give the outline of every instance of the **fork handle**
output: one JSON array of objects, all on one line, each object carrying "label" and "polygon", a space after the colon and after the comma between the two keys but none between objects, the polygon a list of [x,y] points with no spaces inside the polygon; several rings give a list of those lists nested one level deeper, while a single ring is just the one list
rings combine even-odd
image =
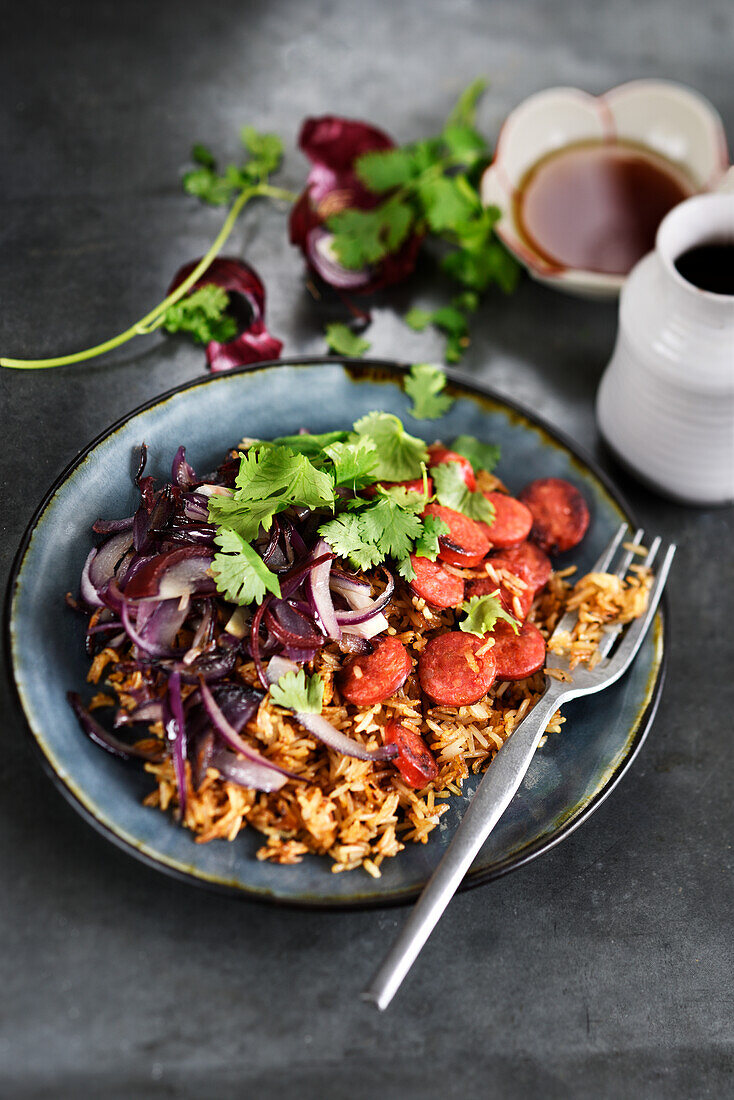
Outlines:
[{"label": "fork handle", "polygon": [[478,852],[511,801],[528,769],[539,742],[552,716],[558,708],[563,693],[557,681],[551,681],[542,697],[499,750],[480,783],[453,838],[434,873],[426,885],[392,948],[363,994],[364,999],[373,1001],[381,1011],[387,1007],[471,865]]}]

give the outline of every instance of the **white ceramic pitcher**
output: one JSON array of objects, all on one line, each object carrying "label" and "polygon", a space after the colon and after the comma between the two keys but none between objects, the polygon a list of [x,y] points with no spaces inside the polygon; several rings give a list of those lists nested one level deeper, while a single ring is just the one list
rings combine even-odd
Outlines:
[{"label": "white ceramic pitcher", "polygon": [[675,268],[676,259],[693,246],[711,242],[734,242],[734,194],[709,194],[693,197],[673,209],[659,226],[655,250],[642,259],[631,272],[621,293],[618,336],[614,352],[603,377],[597,397],[597,419],[602,436],[621,462],[651,487],[684,503],[712,505],[734,501],[734,297],[701,290],[684,279]]}]

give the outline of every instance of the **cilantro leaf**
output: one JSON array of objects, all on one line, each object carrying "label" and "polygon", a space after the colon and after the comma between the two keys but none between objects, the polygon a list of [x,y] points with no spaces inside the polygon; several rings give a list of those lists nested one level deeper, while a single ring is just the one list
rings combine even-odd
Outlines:
[{"label": "cilantro leaf", "polygon": [[215,555],[211,568],[218,590],[228,601],[244,606],[255,602],[260,604],[268,591],[280,598],[281,592],[278,577],[270,571],[256,551],[236,531],[224,527],[216,533],[215,542],[222,550]]},{"label": "cilantro leaf", "polygon": [[403,508],[387,495],[381,495],[377,501],[360,514],[360,531],[366,541],[378,546],[384,555],[400,559],[404,557],[412,550],[413,542],[422,530],[421,518],[412,511]]},{"label": "cilantro leaf", "polygon": [[409,146],[365,153],[357,158],[355,166],[357,176],[370,190],[376,193],[388,191],[407,184],[419,171],[415,156]]},{"label": "cilantro leaf", "polygon": [[348,325],[338,322],[326,325],[325,337],[328,347],[333,351],[344,356],[356,358],[361,356],[371,348],[371,344],[365,339],[352,331]]},{"label": "cilantro leaf", "polygon": [[349,432],[338,430],[319,434],[305,432],[294,435],[279,437],[272,441],[274,445],[284,446],[296,453],[304,454],[312,458],[320,455],[327,446],[336,442],[344,442],[348,437]]},{"label": "cilantro leaf", "polygon": [[422,531],[416,539],[414,554],[435,561],[439,550],[439,537],[449,533],[449,526],[438,517],[433,515],[427,515],[423,521]]},{"label": "cilantro leaf", "polygon": [[190,334],[197,343],[206,344],[213,340],[223,343],[233,339],[237,333],[237,322],[226,313],[229,303],[229,295],[223,288],[212,284],[206,284],[168,307],[163,316],[162,326],[170,333],[183,332]]},{"label": "cilantro leaf", "polygon": [[363,500],[353,502],[355,510],[347,511],[319,527],[319,532],[339,556],[348,558],[357,568],[367,570],[390,556],[403,564],[413,550],[415,542],[423,536],[424,523],[420,515],[427,502],[427,493],[408,492],[401,485],[387,489],[379,488],[376,499],[369,503]]},{"label": "cilantro leaf", "polygon": [[406,324],[415,331],[422,332],[432,323],[433,313],[416,307],[410,310],[405,314],[403,319]]},{"label": "cilantro leaf", "polygon": [[194,162],[206,168],[214,169],[216,165],[216,161],[214,155],[207,147],[200,143],[196,143],[193,147],[191,153],[191,157]]},{"label": "cilantro leaf", "polygon": [[367,437],[362,437],[355,443],[334,442],[325,446],[323,450],[333,465],[334,484],[339,487],[346,486],[354,490],[361,489],[375,481],[373,471],[377,460],[376,447],[373,441]]},{"label": "cilantro leaf", "polygon": [[486,444],[470,435],[460,435],[451,443],[451,449],[469,460],[474,468],[488,471],[492,471],[499,461],[501,452],[500,447],[496,444]]},{"label": "cilantro leaf", "polygon": [[197,167],[185,173],[183,179],[184,191],[211,205],[226,205],[242,190],[262,183],[279,167],[284,149],[280,138],[274,134],[260,133],[247,125],[241,132],[242,140],[249,154],[248,160],[241,166],[229,163],[220,174],[217,170],[216,158],[206,146],[198,144],[193,147],[191,155]]},{"label": "cilantro leaf", "polygon": [[454,402],[454,398],[442,393],[447,381],[446,375],[439,367],[429,364],[413,364],[404,384],[405,391],[413,402],[410,415],[417,419],[436,419],[444,415]]},{"label": "cilantro leaf", "polygon": [[346,512],[319,527],[319,533],[329,544],[337,555],[350,561],[356,568],[366,571],[384,559],[384,554],[380,547],[365,538],[362,529],[362,516],[355,512]]},{"label": "cilantro leaf", "polygon": [[479,160],[489,156],[489,150],[484,139],[472,126],[447,124],[442,134],[443,140],[453,158],[467,167],[471,167]]},{"label": "cilantro leaf", "polygon": [[236,186],[228,180],[216,174],[211,167],[203,166],[185,173],[183,177],[183,187],[186,192],[211,205],[225,205],[230,202],[236,190]]},{"label": "cilantro leaf", "polygon": [[275,683],[271,685],[270,690],[271,699],[276,705],[297,713],[321,713],[323,706],[324,682],[317,673],[307,677],[304,668],[296,672],[291,671],[285,674]]},{"label": "cilantro leaf", "polygon": [[425,216],[431,229],[436,232],[458,229],[464,222],[470,220],[479,207],[479,198],[477,192],[469,186],[462,184],[463,177],[458,176],[452,177],[427,178],[418,185],[418,192]]},{"label": "cilantro leaf", "polygon": [[462,513],[472,519],[490,524],[494,521],[495,510],[490,501],[479,491],[471,492],[464,481],[460,465],[455,462],[448,462],[432,468],[431,474],[434,482],[435,495],[440,504]]},{"label": "cilantro leaf", "polygon": [[280,500],[276,497],[260,500],[243,499],[239,494],[233,496],[215,495],[209,498],[208,513],[210,522],[222,528],[228,528],[238,533],[245,541],[250,542],[257,538],[261,527],[266,531],[271,528],[273,516],[288,507],[288,501]]},{"label": "cilantro leaf", "polygon": [[461,610],[465,612],[468,617],[459,623],[459,627],[462,631],[475,634],[481,637],[492,631],[497,621],[502,620],[508,623],[517,635],[519,629],[517,621],[504,608],[499,597],[499,589],[495,593],[479,596],[475,596],[461,605]]},{"label": "cilantro leaf", "polygon": [[350,442],[356,442],[359,437],[367,437],[374,443],[377,451],[377,463],[373,471],[376,480],[398,481],[414,479],[422,476],[421,464],[427,462],[428,454],[424,441],[407,433],[402,423],[396,415],[376,411],[368,414],[355,423]]},{"label": "cilantro leaf", "polygon": [[440,264],[445,272],[467,287],[479,291],[485,290],[494,282],[506,293],[511,293],[516,287],[520,272],[519,264],[509,252],[497,241],[490,240],[481,248],[459,248],[444,257]]},{"label": "cilantro leaf", "polygon": [[240,467],[235,483],[239,492],[235,494],[235,498],[255,501],[277,496],[287,505],[296,504],[314,508],[331,505],[334,500],[333,482],[327,473],[316,468],[305,455],[295,453],[286,447],[267,444],[257,444],[242,455]]},{"label": "cilantro leaf", "polygon": [[378,262],[391,252],[396,250],[406,238],[414,220],[414,213],[411,207],[400,199],[389,199],[379,206],[369,210],[348,208],[327,218],[327,227],[334,235],[331,246],[340,263],[349,269],[358,270]]},{"label": "cilantro leaf", "polygon": [[279,166],[283,156],[283,143],[279,136],[273,133],[260,133],[250,126],[244,126],[241,131],[241,141],[251,155],[252,159],[246,167],[253,167],[256,163],[258,172],[267,175],[275,171]]}]

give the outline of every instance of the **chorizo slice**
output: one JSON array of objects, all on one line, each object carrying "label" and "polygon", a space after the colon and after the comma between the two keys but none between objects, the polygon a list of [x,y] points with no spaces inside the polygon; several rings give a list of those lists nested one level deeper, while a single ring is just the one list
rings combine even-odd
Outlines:
[{"label": "chorizo slice", "polygon": [[419,657],[418,673],[421,686],[426,695],[440,705],[461,706],[475,703],[486,694],[495,679],[496,665],[491,648],[477,656],[477,651],[485,649],[486,639],[460,631],[454,631],[432,637]]},{"label": "chorizo slice", "polygon": [[396,743],[399,753],[392,761],[408,785],[419,790],[438,777],[438,769],[434,756],[426,745],[422,737],[394,720],[387,724],[384,733],[384,740],[386,744]]},{"label": "chorizo slice", "polygon": [[479,564],[489,552],[490,543],[480,524],[461,513],[440,504],[432,503],[424,511],[423,516],[432,515],[442,520],[450,528],[447,534],[439,537],[439,559],[461,567],[471,568]]},{"label": "chorizo slice", "polygon": [[495,517],[491,524],[481,523],[482,527],[493,546],[500,549],[515,546],[527,539],[533,524],[533,516],[528,507],[516,498],[498,491],[484,492],[487,500],[495,507]]},{"label": "chorizo slice", "polygon": [[551,562],[546,553],[535,544],[530,542],[523,542],[519,546],[505,549],[500,553],[490,555],[489,562],[497,568],[506,569],[527,583],[534,592],[544,587],[550,577],[552,570]]},{"label": "chorizo slice", "polygon": [[340,673],[339,686],[342,697],[348,702],[358,706],[370,706],[384,701],[394,694],[404,683],[412,668],[412,660],[405,646],[394,637],[389,635],[376,640],[373,653],[350,660]]},{"label": "chorizo slice", "polygon": [[589,509],[581,493],[567,480],[556,478],[546,478],[533,481],[520,492],[519,498],[532,511],[533,523],[530,538],[543,550],[551,556],[573,548],[583,539],[589,524]]},{"label": "chorizo slice", "polygon": [[463,602],[465,589],[464,580],[442,567],[440,563],[421,556],[411,555],[410,560],[416,575],[410,583],[411,590],[418,596],[423,598],[431,606],[440,609],[455,607]]},{"label": "chorizo slice", "polygon": [[459,465],[463,479],[468,489],[472,492],[476,490],[476,480],[473,467],[469,460],[462,455],[438,444],[434,444],[428,448],[429,460],[429,468],[454,461]]},{"label": "chorizo slice", "polygon": [[494,640],[494,645],[491,651],[495,658],[497,679],[501,681],[512,681],[524,679],[541,669],[545,663],[546,647],[545,640],[536,626],[529,622],[524,622],[517,635],[507,622],[500,620],[495,625],[490,635]]}]

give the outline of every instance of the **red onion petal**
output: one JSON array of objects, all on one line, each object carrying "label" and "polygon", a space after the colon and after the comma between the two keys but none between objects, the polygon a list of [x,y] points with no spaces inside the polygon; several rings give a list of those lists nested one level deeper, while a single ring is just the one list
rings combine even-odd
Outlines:
[{"label": "red onion petal", "polygon": [[[329,583],[329,577],[331,569],[331,559],[313,567],[308,578],[310,593],[320,626],[326,636],[335,640],[339,640],[341,636],[341,628],[339,624],[331,595]],[[321,539],[314,548],[312,557],[315,559],[332,550],[325,540]]]},{"label": "red onion petal", "polygon": [[129,745],[121,741],[102,727],[83,705],[78,694],[73,692],[67,692],[67,698],[78,719],[83,732],[95,743],[109,753],[123,759],[138,758],[148,760],[153,759],[159,754],[142,750],[133,745]]},{"label": "red onion petal", "polygon": [[297,776],[269,760],[253,749],[243,740],[228,721],[217,704],[210,690],[202,678],[199,683],[203,704],[212,722],[223,741],[232,749],[256,764],[273,770],[288,778],[298,778]]},{"label": "red onion petal", "polygon": [[287,778],[284,774],[280,774],[271,767],[260,764],[248,759],[244,759],[227,750],[217,749],[212,754],[208,762],[209,766],[216,768],[219,772],[222,779],[245,788],[263,791],[267,793],[279,790],[287,782]]}]

